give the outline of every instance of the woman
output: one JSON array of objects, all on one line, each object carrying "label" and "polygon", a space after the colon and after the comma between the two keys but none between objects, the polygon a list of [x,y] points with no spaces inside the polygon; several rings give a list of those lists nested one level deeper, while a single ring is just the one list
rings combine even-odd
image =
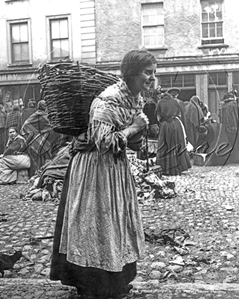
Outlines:
[{"label": "woman", "polygon": [[126,153],[126,147],[131,146],[138,150],[142,143],[142,133],[149,123],[146,115],[142,112],[143,102],[140,93],[149,89],[151,84],[155,79],[156,58],[148,52],[141,50],[133,50],[126,54],[121,65],[121,71],[123,80],[109,87],[96,98],[91,105],[88,131],[78,137],[73,149],[76,154],[72,158],[67,171],[56,223],[50,278],[54,280],[60,280],[63,284],[75,286],[80,295],[107,298],[114,298],[127,293],[133,287],[128,285],[136,275],[136,262],[142,254],[144,249],[144,236],[134,183]]},{"label": "woman", "polygon": [[24,152],[26,148],[25,139],[17,133],[17,132],[16,128],[12,127],[10,127],[8,132],[9,138],[4,152],[0,159],[0,184],[8,184],[16,182],[17,178],[17,170],[25,169],[29,169],[30,167],[30,159],[28,155]]},{"label": "woman", "polygon": [[30,177],[45,164],[47,159],[51,159],[55,154],[61,145],[61,135],[53,131],[47,115],[45,100],[40,100],[37,105],[37,111],[30,115],[24,123],[21,129],[21,133],[26,140],[30,157],[31,157],[31,163],[32,165],[29,173]]},{"label": "woman", "polygon": [[162,171],[163,175],[181,175],[183,171],[187,171],[191,166],[190,159],[186,147],[186,136],[184,127],[180,118],[181,108],[178,102],[169,94],[165,93],[159,101],[157,107],[156,111],[160,129],[158,137],[158,147],[156,159],[156,163],[162,167]]},{"label": "woman", "polygon": [[28,103],[28,107],[23,110],[21,118],[21,124],[23,125],[26,120],[36,111],[36,103],[34,99],[30,99]]},{"label": "woman", "polygon": [[207,134],[207,127],[203,125],[204,123],[203,103],[202,102],[199,98],[198,96],[192,96],[188,104],[185,109],[186,111],[186,130],[188,141],[193,145],[194,149],[194,150],[204,142],[206,134]]},{"label": "woman", "polygon": [[236,95],[236,93],[234,90],[224,95],[219,111],[219,115],[220,121],[224,127],[227,138],[228,138],[229,146],[231,150],[229,154],[229,156],[227,160],[228,163],[239,163],[239,132],[238,134],[239,126],[239,118],[238,114],[239,108],[239,100]]}]

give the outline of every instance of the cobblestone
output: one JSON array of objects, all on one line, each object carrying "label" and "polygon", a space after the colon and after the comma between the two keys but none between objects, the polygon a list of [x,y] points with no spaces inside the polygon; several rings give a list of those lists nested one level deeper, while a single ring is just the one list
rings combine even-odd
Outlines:
[{"label": "cobblestone", "polygon": [[[239,298],[239,260],[237,251],[239,244],[239,186],[238,175],[239,165],[228,165],[224,167],[202,167],[194,166],[191,170],[180,177],[170,177],[169,180],[175,180],[177,197],[169,199],[152,199],[140,205],[144,227],[152,229],[166,229],[181,228],[190,235],[189,253],[182,256],[185,263],[184,267],[171,264],[176,254],[172,247],[146,242],[146,252],[138,264],[138,274],[133,282],[134,288],[127,298],[142,299],[152,299],[203,298],[208,299]],[[22,258],[15,265],[14,270],[5,272],[5,278],[0,280],[0,299],[11,298],[38,298],[49,299],[77,298],[76,290],[71,287],[62,286],[59,282],[53,282],[49,280],[49,275],[52,244],[52,238],[58,206],[51,202],[43,202],[23,201],[19,194],[27,192],[27,185],[12,185],[10,186],[0,186],[0,217],[3,216],[7,221],[0,222],[0,252],[10,253],[21,248],[28,259]],[[38,237],[50,237],[43,240],[33,240]],[[167,276],[169,270],[173,271],[174,276]],[[171,270],[177,267],[177,271]]]}]

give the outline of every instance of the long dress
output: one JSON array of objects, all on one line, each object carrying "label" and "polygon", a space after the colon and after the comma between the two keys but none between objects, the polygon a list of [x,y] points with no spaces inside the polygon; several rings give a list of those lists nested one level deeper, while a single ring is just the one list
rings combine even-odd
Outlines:
[{"label": "long dress", "polygon": [[239,106],[239,102],[238,100],[234,100],[232,101],[227,101],[223,102],[219,112],[220,121],[225,127],[226,134],[229,142],[229,144],[232,150],[229,157],[227,162],[230,163],[239,163],[239,119],[238,114]]},{"label": "long dress", "polygon": [[204,115],[199,103],[200,99],[196,96],[193,96],[188,103],[185,108],[186,112],[186,125],[185,127],[188,141],[192,144],[195,150],[200,144],[202,140],[202,136],[198,130],[200,126],[204,121]]},{"label": "long dress", "polygon": [[89,127],[88,132],[78,137],[74,143],[73,152],[76,152],[70,162],[64,182],[62,195],[57,217],[50,277],[53,280],[60,280],[64,284],[77,287],[79,294],[91,294],[97,297],[111,297],[127,292],[127,285],[136,277],[136,262],[144,251],[144,236],[134,181],[126,154],[127,138],[120,132],[131,123],[134,115],[142,109],[141,98],[134,98],[123,81],[108,88],[97,98],[93,102],[91,106]]},{"label": "long dress", "polygon": [[180,117],[181,108],[178,102],[170,96],[165,96],[158,102],[157,111],[158,117],[160,124],[160,129],[158,137],[158,147],[156,159],[156,163],[162,167],[162,171],[163,175],[181,175],[183,171],[187,171],[191,166],[189,155],[186,148],[186,135],[184,127]]}]

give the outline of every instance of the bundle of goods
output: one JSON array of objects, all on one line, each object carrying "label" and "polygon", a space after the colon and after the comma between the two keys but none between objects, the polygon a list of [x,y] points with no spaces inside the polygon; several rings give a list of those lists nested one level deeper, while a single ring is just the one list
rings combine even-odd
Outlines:
[{"label": "bundle of goods", "polygon": [[38,77],[42,90],[42,95],[46,103],[49,120],[54,130],[59,133],[75,136],[77,136],[86,131],[89,118],[89,111],[91,103],[96,96],[109,86],[119,81],[119,77],[113,74],[108,73],[92,67],[71,62],[59,62],[55,63],[47,63],[37,71],[41,74]]},{"label": "bundle of goods", "polygon": [[167,179],[166,177],[162,176],[162,170],[161,166],[155,164],[153,159],[149,159],[149,169],[147,166],[147,161],[138,159],[132,155],[128,155],[129,160],[131,168],[131,172],[135,179],[136,187],[138,190],[138,196],[145,198],[147,198],[147,196],[152,197],[155,199],[160,198],[171,198],[176,196],[175,187],[175,182]]}]

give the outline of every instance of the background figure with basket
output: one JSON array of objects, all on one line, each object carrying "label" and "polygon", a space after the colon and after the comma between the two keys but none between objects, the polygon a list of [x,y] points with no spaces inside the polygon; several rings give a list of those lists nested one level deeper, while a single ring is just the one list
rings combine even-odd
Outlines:
[{"label": "background figure with basket", "polygon": [[[54,280],[61,280],[62,284],[76,286],[79,295],[106,298],[118,297],[128,293],[132,286],[128,284],[136,277],[136,263],[144,251],[144,235],[134,181],[126,154],[126,147],[132,147],[136,152],[142,146],[142,136],[148,124],[148,119],[142,110],[143,102],[140,93],[144,90],[148,90],[155,79],[156,65],[156,58],[146,50],[133,50],[126,54],[121,65],[121,69],[123,80],[118,79],[117,83],[111,85],[93,99],[90,109],[88,129],[78,136],[72,144],[72,156],[65,178],[56,224],[50,278]],[[96,70],[90,76],[104,79],[109,76]],[[80,93],[84,95],[84,88],[82,84]],[[92,85],[89,84],[88,89],[92,90]]]}]

